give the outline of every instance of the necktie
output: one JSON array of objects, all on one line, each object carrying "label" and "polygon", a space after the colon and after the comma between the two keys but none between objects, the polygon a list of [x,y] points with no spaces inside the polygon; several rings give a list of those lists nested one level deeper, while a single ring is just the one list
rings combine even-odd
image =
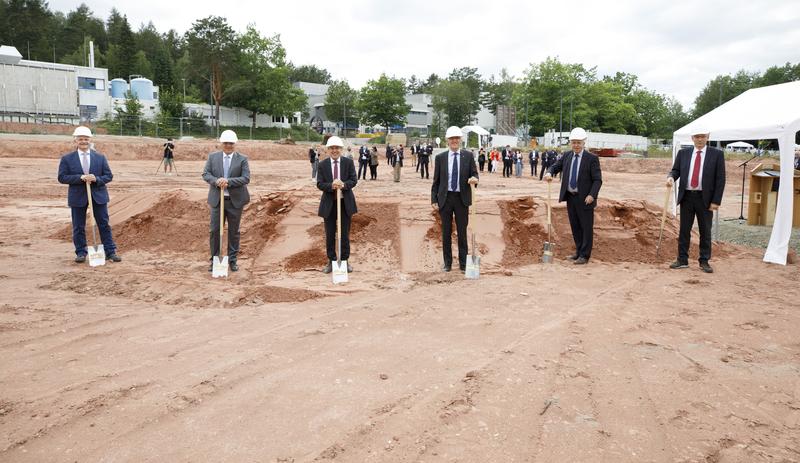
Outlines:
[{"label": "necktie", "polygon": [[334,160],[334,172],[333,177],[334,175],[334,180],[339,178],[339,171],[338,164],[338,160]]},{"label": "necktie", "polygon": [[84,174],[89,174],[89,159],[88,157],[89,155],[85,153],[81,153],[80,158],[83,171]]},{"label": "necktie", "polygon": [[228,179],[230,164],[230,156],[225,154],[224,159],[224,177]]},{"label": "necktie", "polygon": [[690,184],[691,188],[697,188],[699,184],[699,180],[701,163],[701,150],[698,150],[696,153],[695,161],[693,170]]},{"label": "necktie", "polygon": [[572,161],[572,166],[569,183],[570,189],[575,190],[577,189],[577,174],[578,174],[577,170],[580,158],[579,155],[574,155]]},{"label": "necktie", "polygon": [[451,175],[450,187],[450,191],[457,191],[458,187],[459,166],[458,159],[458,153],[453,153],[453,165]]}]

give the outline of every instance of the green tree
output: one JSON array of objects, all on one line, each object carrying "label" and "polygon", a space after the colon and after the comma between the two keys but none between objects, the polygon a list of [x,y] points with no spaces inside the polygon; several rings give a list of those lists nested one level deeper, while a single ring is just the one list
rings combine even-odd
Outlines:
[{"label": "green tree", "polygon": [[318,67],[315,65],[307,65],[295,66],[290,63],[289,65],[291,82],[306,82],[323,84],[327,84],[331,83],[331,75],[326,69]]},{"label": "green tree", "polygon": [[152,80],[153,76],[153,69],[144,51],[139,49],[134,56],[133,63],[133,74],[140,75],[144,77],[148,78]]},{"label": "green tree", "polygon": [[360,90],[358,109],[362,115],[362,119],[366,124],[373,125],[378,124],[384,126],[388,131],[392,125],[398,125],[404,123],[411,106],[405,103],[405,85],[402,80],[388,77],[383,73],[377,80],[371,80]]},{"label": "green tree", "polygon": [[357,123],[360,118],[358,110],[358,91],[352,89],[345,80],[331,82],[325,98],[325,115],[328,120],[338,123],[343,123],[346,119],[350,124]]},{"label": "green tree", "polygon": [[52,47],[55,45],[53,25],[53,15],[44,1],[38,0],[3,0],[0,4],[0,43],[16,47],[24,59],[51,61],[53,57]]},{"label": "green tree", "polygon": [[211,91],[215,106],[215,127],[219,130],[219,123],[220,107],[224,92],[224,85],[228,77],[235,76],[237,72],[236,65],[239,53],[238,36],[228,24],[225,18],[217,16],[210,16],[194,22],[192,27],[186,34],[186,44],[193,70],[199,73],[204,77],[208,74],[211,85]]},{"label": "green tree", "polygon": [[462,82],[446,80],[438,82],[435,87],[431,90],[432,96],[432,106],[435,112],[439,113],[441,123],[452,126],[460,126],[468,125],[473,114],[472,94],[468,86]]},{"label": "green tree", "polygon": [[165,121],[181,117],[183,116],[185,109],[182,100],[182,94],[174,89],[167,88],[165,89],[160,89],[159,98],[159,116]]},{"label": "green tree", "polygon": [[123,78],[127,80],[129,76],[135,73],[134,68],[134,64],[136,52],[134,36],[127,19],[124,15],[119,22],[114,24],[116,37],[114,42],[110,42],[107,57],[107,62],[110,78]]},{"label": "green tree", "polygon": [[800,80],[800,63],[793,65],[788,62],[781,66],[771,66],[759,77],[755,79],[754,85],[757,87],[773,85]]},{"label": "green tree", "polygon": [[720,75],[711,80],[703,89],[695,100],[695,106],[693,112],[693,117],[698,118],[753,87],[758,78],[758,74],[740,70],[734,75]]},{"label": "green tree", "polygon": [[[96,47],[101,51],[105,51],[105,43],[107,43],[105,27],[101,19],[97,18],[86,4],[82,3],[75,10],[71,11],[67,14],[65,23],[63,29],[60,31],[58,40],[59,48],[67,52],[73,52],[82,47],[87,36],[94,38]],[[86,59],[83,65],[88,65],[88,58]],[[88,56],[88,47],[85,51],[85,56]]]},{"label": "green tree", "polygon": [[135,95],[129,90],[124,95],[125,99],[122,105],[116,104],[114,110],[121,126],[127,129],[131,129],[137,126],[143,113],[143,106]]},{"label": "green tree", "polygon": [[485,82],[483,87],[484,91],[481,95],[480,101],[492,114],[497,115],[497,106],[509,105],[512,103],[512,99],[516,85],[515,81],[504,67],[501,71],[499,81],[495,81],[494,75],[490,77],[489,81]]},{"label": "green tree", "polygon": [[464,67],[458,68],[452,70],[447,79],[452,82],[458,82],[466,86],[469,91],[470,113],[470,117],[479,111],[481,102],[481,93],[483,89],[483,83],[481,77],[478,73],[477,68]]}]

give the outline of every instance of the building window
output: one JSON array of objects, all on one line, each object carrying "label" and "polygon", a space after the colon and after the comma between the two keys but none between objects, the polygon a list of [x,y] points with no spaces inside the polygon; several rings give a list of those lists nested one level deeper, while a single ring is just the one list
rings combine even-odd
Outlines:
[{"label": "building window", "polygon": [[105,90],[105,80],[87,77],[78,77],[78,85],[79,89],[96,90]]},{"label": "building window", "polygon": [[79,109],[80,111],[80,116],[81,120],[92,120],[97,118],[97,106],[89,105],[80,105]]}]

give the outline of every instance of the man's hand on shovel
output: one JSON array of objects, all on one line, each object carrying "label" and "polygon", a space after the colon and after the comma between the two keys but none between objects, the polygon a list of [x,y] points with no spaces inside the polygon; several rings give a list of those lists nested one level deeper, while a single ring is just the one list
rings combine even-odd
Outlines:
[{"label": "man's hand on shovel", "polygon": [[81,180],[88,183],[92,183],[96,182],[96,177],[93,175],[95,174],[86,174],[81,176]]}]

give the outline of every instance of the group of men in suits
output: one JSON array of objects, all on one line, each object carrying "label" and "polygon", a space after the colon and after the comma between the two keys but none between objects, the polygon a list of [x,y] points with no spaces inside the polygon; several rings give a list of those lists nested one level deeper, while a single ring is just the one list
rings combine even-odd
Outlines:
[{"label": "group of men in suits", "polygon": [[[669,267],[673,269],[687,268],[691,231],[696,218],[700,234],[699,265],[704,272],[711,273],[711,221],[713,213],[720,206],[725,184],[725,168],[723,152],[707,145],[709,134],[707,130],[697,129],[691,134],[694,146],[679,150],[666,182],[670,188],[679,180],[676,202],[680,207],[680,227],[677,258]],[[92,201],[96,220],[108,260],[120,263],[109,222],[107,185],[113,178],[106,157],[90,148],[91,131],[81,125],[73,134],[77,150],[61,156],[58,174],[59,183],[68,184],[68,204],[71,209],[73,238],[77,263],[85,262],[87,253],[85,226],[88,201]],[[473,186],[478,186],[478,171],[473,153],[461,148],[462,131],[457,127],[449,127],[446,133],[448,149],[435,157],[431,197],[432,208],[440,214],[443,251],[443,271],[451,272],[453,262],[451,236],[453,218],[456,224],[459,269],[465,271],[468,248],[467,231]],[[565,203],[576,250],[568,259],[579,265],[588,263],[592,253],[594,212],[602,180],[599,158],[585,149],[587,134],[582,128],[575,128],[570,135],[571,150],[548,165],[549,154],[542,153],[542,171],[546,182],[552,182],[553,176],[562,173],[559,201]],[[247,187],[250,177],[248,158],[234,149],[238,140],[234,131],[226,130],[220,136],[221,150],[210,154],[204,166],[202,177],[209,185],[207,201],[210,207],[209,246],[211,258],[220,255],[220,208],[224,200],[224,221],[228,223],[228,254],[230,270],[237,271],[242,211],[250,199]],[[317,149],[309,150],[309,161],[319,163],[315,173],[317,188],[322,191],[318,213],[325,223],[327,264],[322,272],[330,273],[334,259],[348,260],[350,252],[349,232],[352,216],[357,210],[353,189],[357,184],[358,176],[352,159],[342,156],[343,141],[334,135],[326,143],[327,157],[320,162]],[[341,191],[341,248],[339,256],[335,245],[337,212],[336,192]],[[402,162],[401,151],[397,151],[394,162]],[[86,193],[86,184],[90,184],[91,198]]]}]

